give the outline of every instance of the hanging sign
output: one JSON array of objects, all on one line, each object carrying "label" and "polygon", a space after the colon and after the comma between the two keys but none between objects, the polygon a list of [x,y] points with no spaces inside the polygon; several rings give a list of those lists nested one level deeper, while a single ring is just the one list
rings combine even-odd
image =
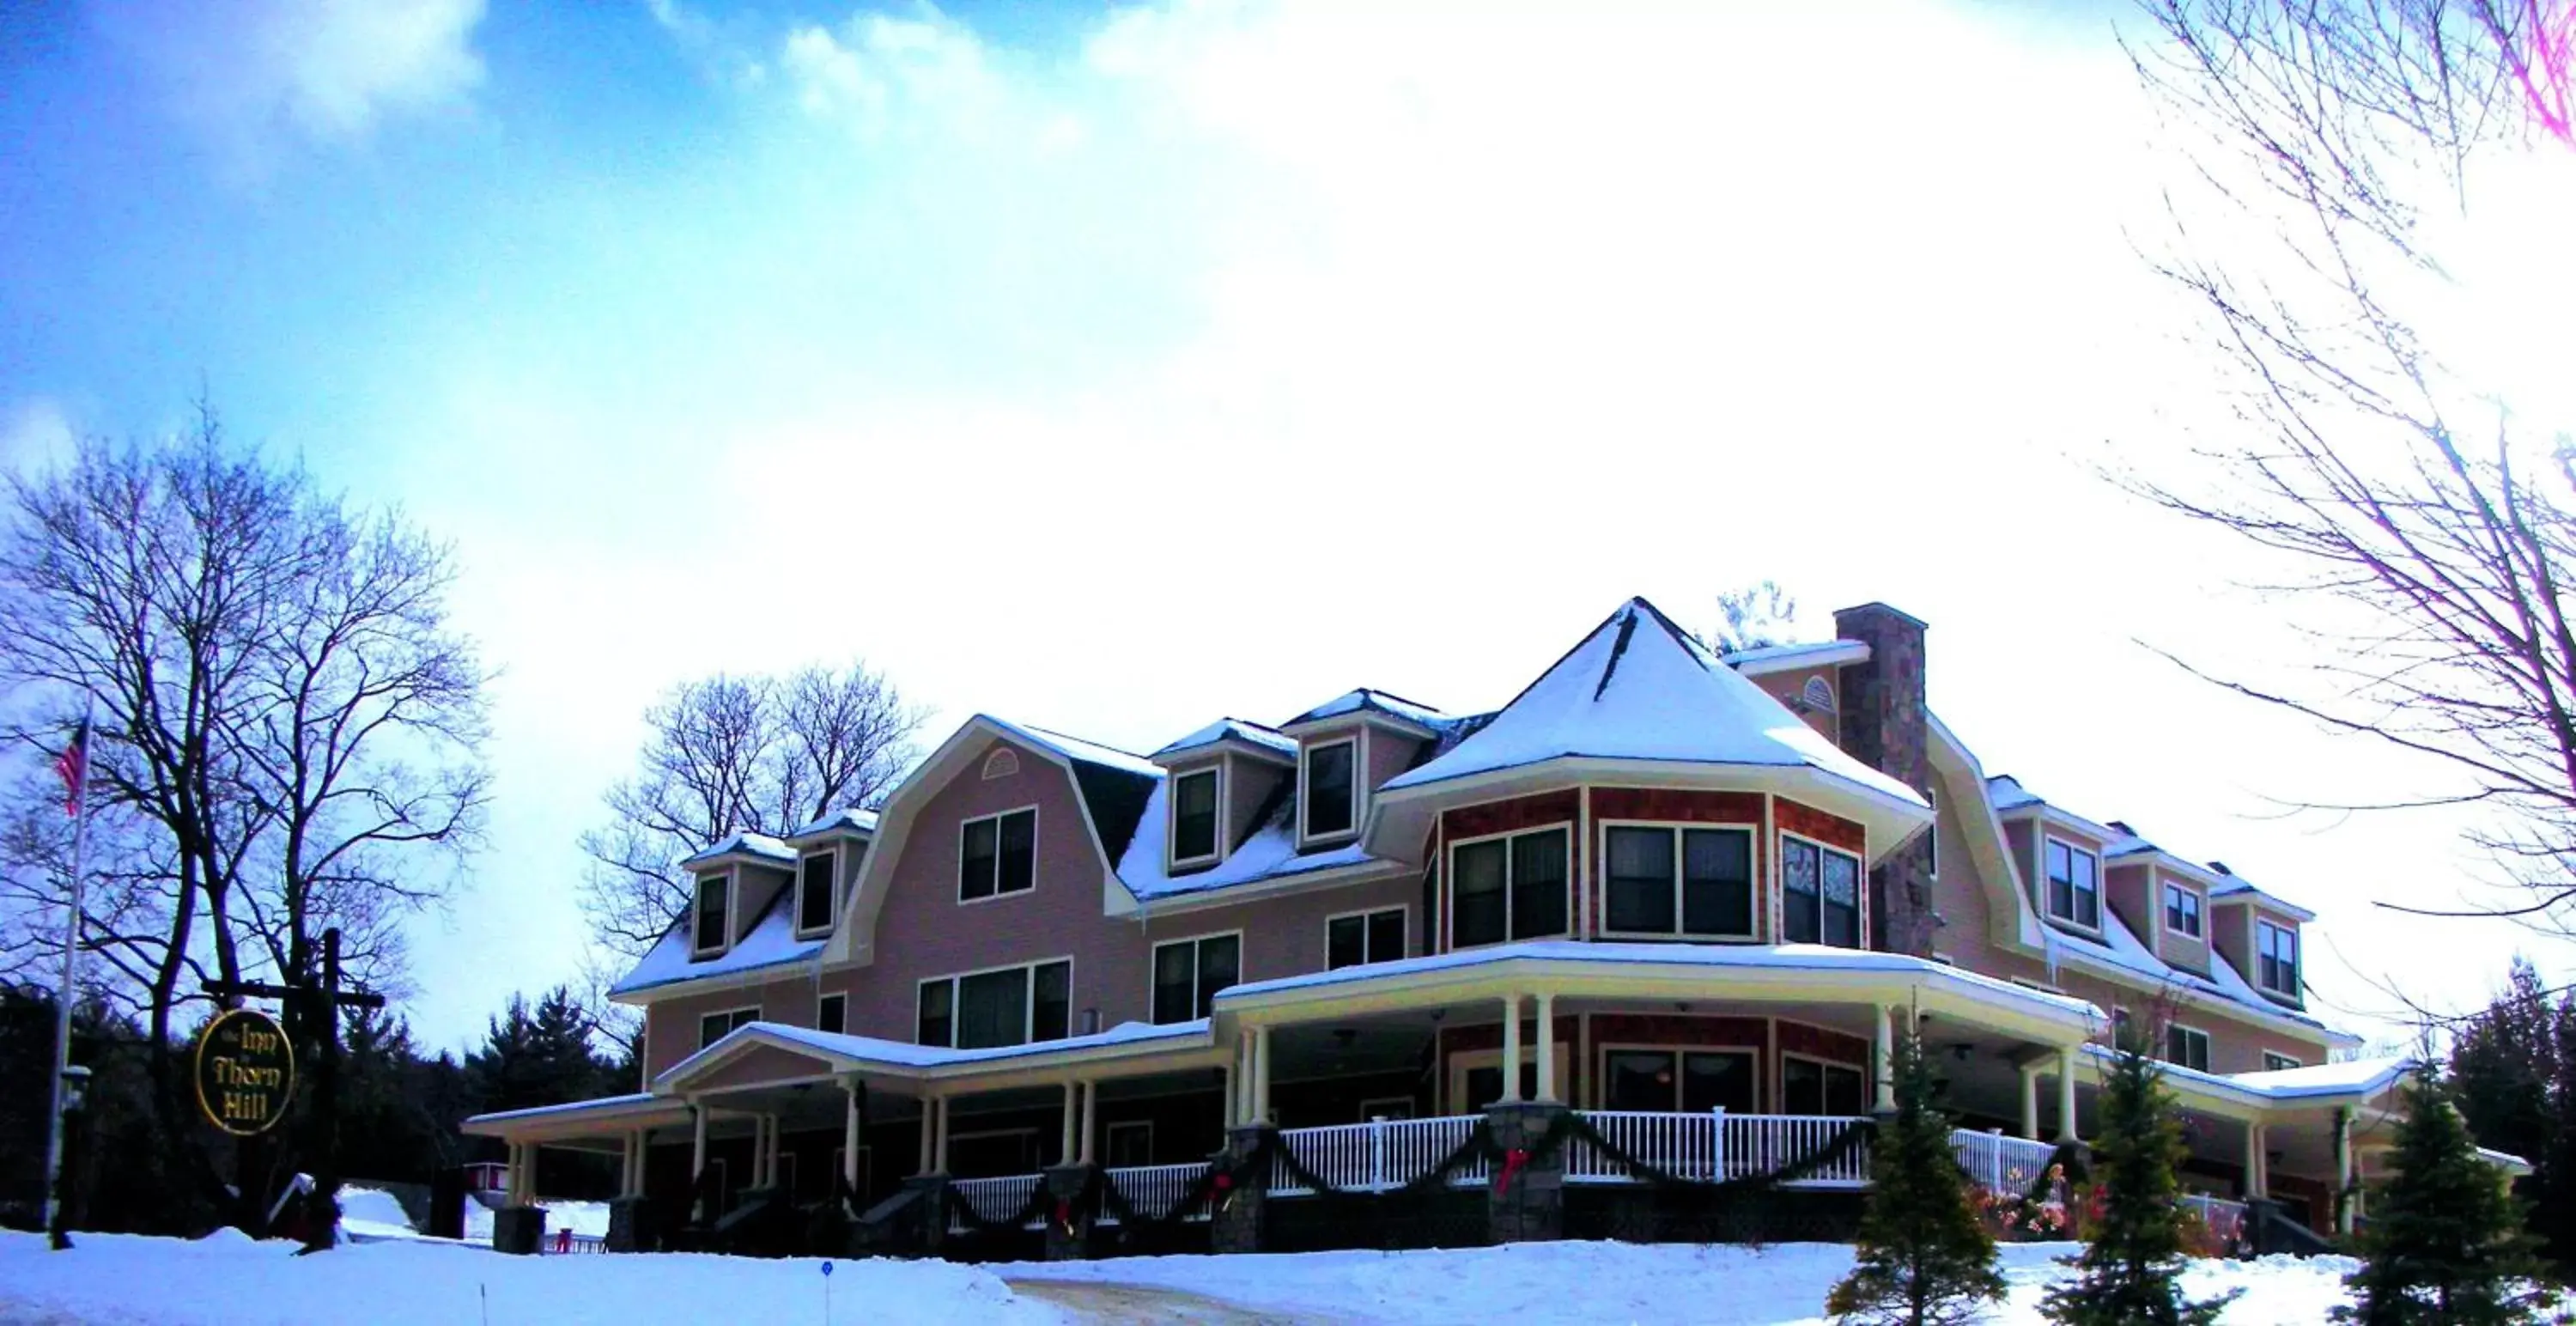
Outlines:
[{"label": "hanging sign", "polygon": [[292,1048],[278,1021],[256,1010],[238,1009],[221,1013],[200,1031],[194,1052],[194,1077],[201,1113],[219,1129],[239,1137],[264,1133],[284,1116],[296,1082]]}]

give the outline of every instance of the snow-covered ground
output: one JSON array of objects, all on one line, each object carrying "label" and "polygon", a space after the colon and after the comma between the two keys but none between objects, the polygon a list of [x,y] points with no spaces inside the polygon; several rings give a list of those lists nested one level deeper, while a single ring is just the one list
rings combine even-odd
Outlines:
[{"label": "snow-covered ground", "polygon": [[[1442,1252],[1180,1257],[986,1267],[884,1260],[835,1263],[827,1318],[820,1262],[681,1255],[504,1257],[476,1247],[415,1242],[366,1243],[311,1257],[227,1232],[197,1242],[84,1234],[71,1252],[50,1253],[40,1237],[0,1232],[0,1325],[108,1322],[177,1326],[334,1322],[580,1326],[649,1322],[1042,1323],[1077,1319],[1005,1281],[1075,1281],[1184,1290],[1288,1321],[1368,1323],[1803,1323],[1817,1321],[1826,1288],[1850,1266],[1848,1247],[1797,1243],[1763,1248],[1557,1243]],[[2186,1282],[2194,1294],[2244,1287],[2228,1323],[2320,1323],[2344,1297],[2339,1281],[2350,1261],[2273,1259],[2252,1263],[2197,1263]],[[2023,1245],[2005,1250],[2014,1295],[1993,1321],[2035,1324],[2038,1298],[2075,1245]]]}]

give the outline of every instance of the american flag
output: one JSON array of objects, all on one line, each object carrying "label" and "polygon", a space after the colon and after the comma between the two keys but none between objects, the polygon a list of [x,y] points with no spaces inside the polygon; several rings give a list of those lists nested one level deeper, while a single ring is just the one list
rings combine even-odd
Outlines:
[{"label": "american flag", "polygon": [[89,754],[90,724],[85,717],[69,744],[55,759],[54,768],[65,786],[65,814],[76,818],[80,815],[86,786]]}]

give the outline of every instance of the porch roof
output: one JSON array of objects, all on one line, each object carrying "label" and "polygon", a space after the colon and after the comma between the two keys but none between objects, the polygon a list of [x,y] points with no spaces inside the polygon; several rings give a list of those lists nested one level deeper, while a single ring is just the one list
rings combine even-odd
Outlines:
[{"label": "porch roof", "polygon": [[829,1032],[769,1022],[750,1022],[686,1058],[653,1079],[653,1093],[664,1098],[683,1093],[726,1064],[765,1045],[814,1060],[820,1074],[861,1074],[876,1080],[929,1082],[1007,1067],[1052,1068],[1131,1057],[1212,1048],[1215,1043],[1209,1019],[1162,1025],[1128,1022],[1096,1034],[1009,1046],[956,1049]]},{"label": "porch roof", "polygon": [[676,1099],[647,1091],[566,1103],[481,1114],[467,1118],[459,1127],[467,1135],[507,1138],[514,1141],[596,1136],[611,1129],[645,1128],[687,1122],[686,1104]]}]

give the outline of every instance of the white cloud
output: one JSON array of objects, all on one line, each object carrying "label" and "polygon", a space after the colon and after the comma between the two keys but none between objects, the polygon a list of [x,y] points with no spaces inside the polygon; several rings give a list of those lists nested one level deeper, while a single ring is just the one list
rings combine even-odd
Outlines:
[{"label": "white cloud", "polygon": [[925,131],[977,128],[1000,111],[1005,89],[977,35],[925,4],[914,18],[862,12],[838,32],[816,24],[795,28],[785,39],[779,61],[805,111],[817,117],[842,122],[864,138],[876,139],[894,131],[913,138]]},{"label": "white cloud", "polygon": [[0,413],[0,472],[27,473],[70,460],[77,433],[62,405],[50,399],[34,398],[16,402]]},{"label": "white cloud", "polygon": [[486,72],[471,40],[484,11],[484,0],[148,0],[144,3],[99,5],[93,12],[97,26],[155,87],[171,112],[206,135],[238,164],[257,166],[283,136],[336,146],[363,141],[387,118],[449,109],[466,103]]}]

